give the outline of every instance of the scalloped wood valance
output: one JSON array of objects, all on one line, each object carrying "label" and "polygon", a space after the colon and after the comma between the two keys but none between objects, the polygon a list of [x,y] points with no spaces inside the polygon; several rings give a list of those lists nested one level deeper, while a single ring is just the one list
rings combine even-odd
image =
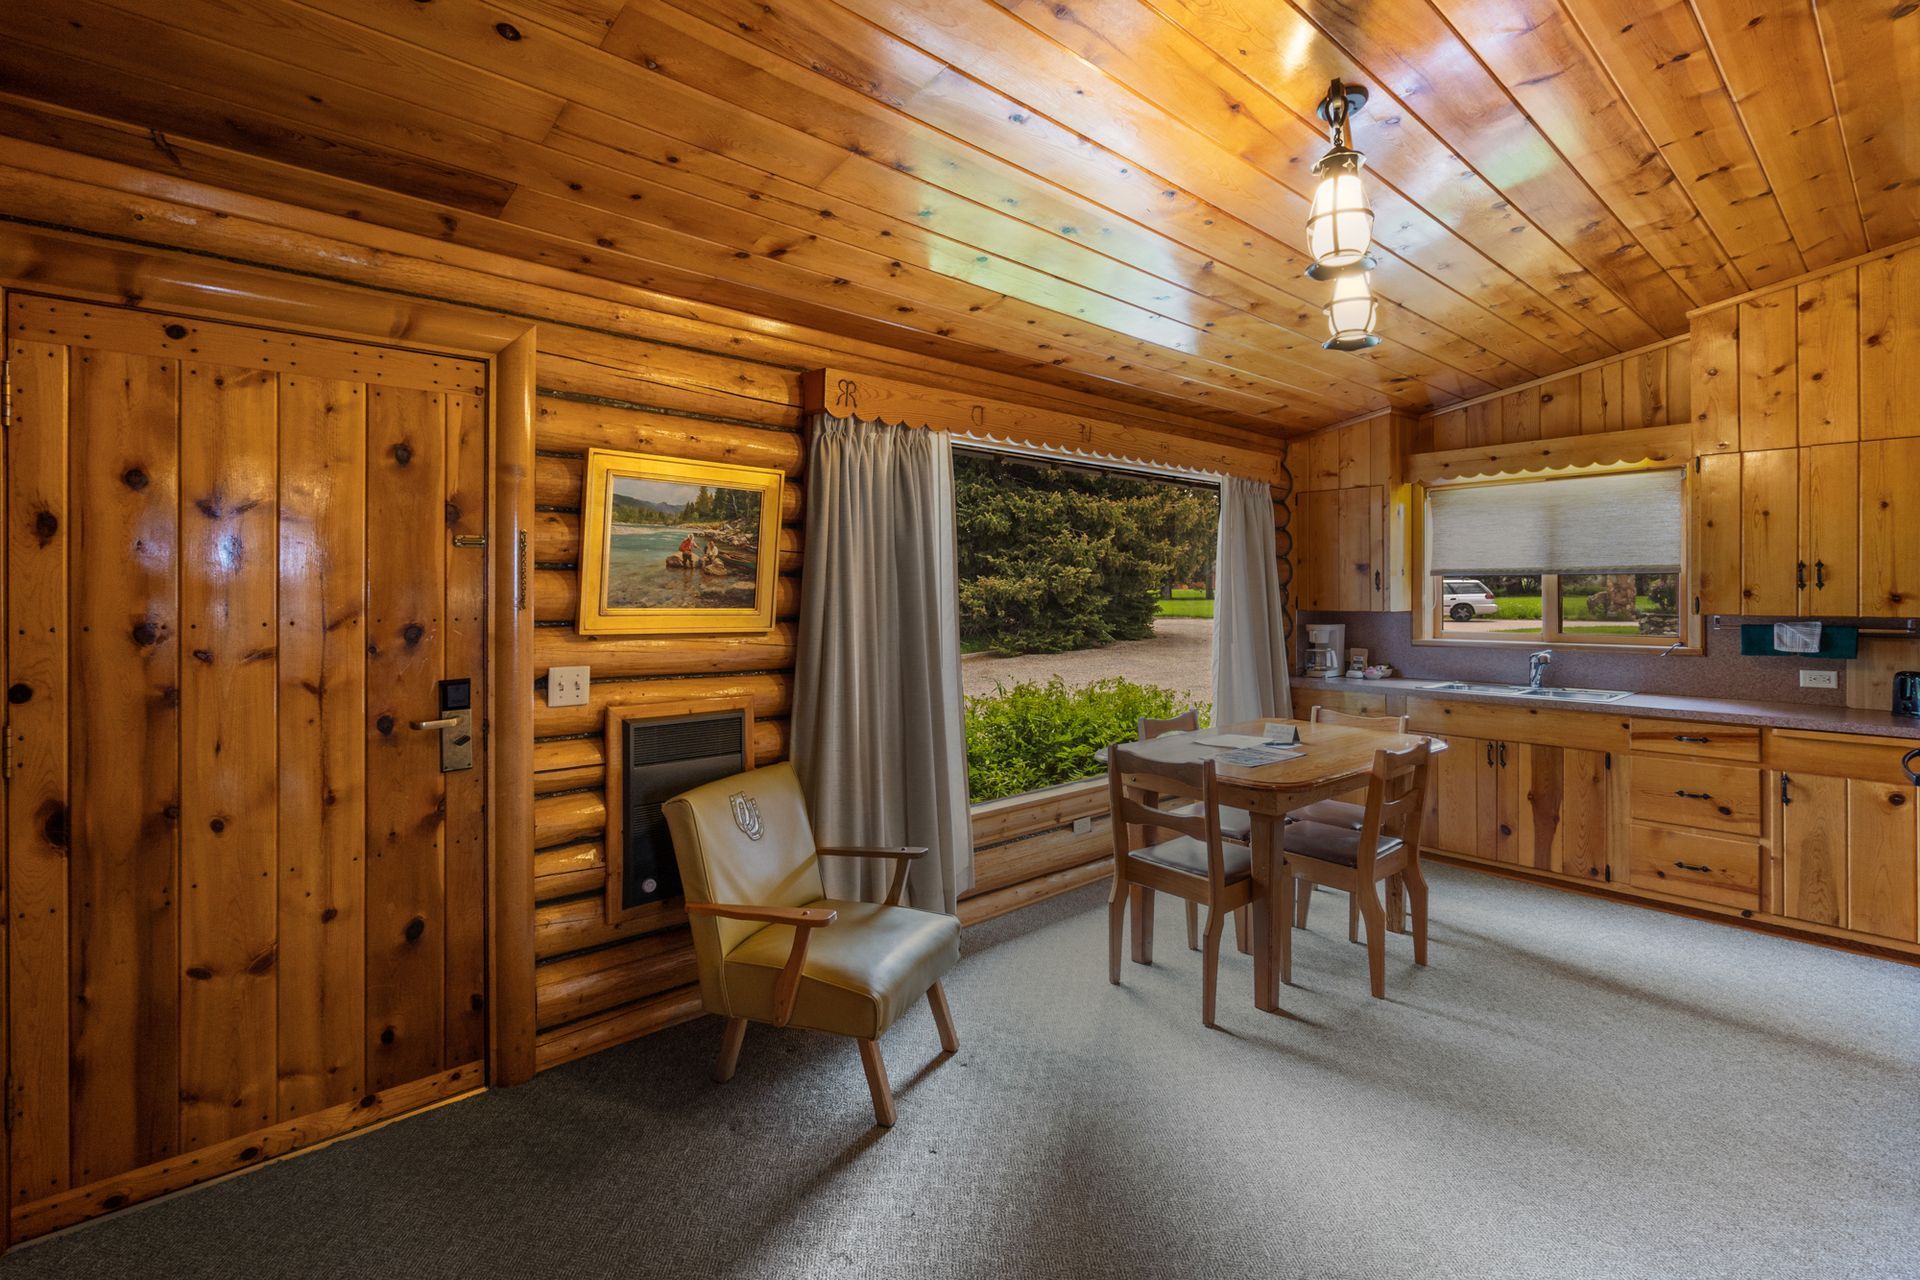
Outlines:
[{"label": "scalloped wood valance", "polygon": [[1030,446],[1041,450],[1231,474],[1280,484],[1283,476],[1278,445],[1272,453],[1021,405],[831,368],[812,370],[802,376],[802,404],[807,412],[924,427]]},{"label": "scalloped wood valance", "polygon": [[1593,468],[1683,465],[1693,453],[1691,424],[1680,423],[1667,426],[1482,446],[1417,454],[1409,460],[1408,479],[1427,484],[1533,474],[1563,474]]}]

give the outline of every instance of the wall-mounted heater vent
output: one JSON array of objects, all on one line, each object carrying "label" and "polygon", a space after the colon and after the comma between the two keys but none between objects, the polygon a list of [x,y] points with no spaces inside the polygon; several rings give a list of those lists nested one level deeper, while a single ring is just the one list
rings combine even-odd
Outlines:
[{"label": "wall-mounted heater vent", "polygon": [[745,716],[737,710],[717,713],[664,718],[624,719],[622,725],[625,788],[624,793],[621,906],[628,909],[680,894],[681,884],[670,833],[661,808],[668,799],[690,788],[746,770]]}]

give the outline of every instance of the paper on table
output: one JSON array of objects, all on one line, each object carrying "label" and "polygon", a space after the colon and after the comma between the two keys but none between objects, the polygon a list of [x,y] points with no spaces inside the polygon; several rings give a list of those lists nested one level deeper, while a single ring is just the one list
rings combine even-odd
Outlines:
[{"label": "paper on table", "polygon": [[1245,767],[1271,764],[1299,757],[1305,753],[1298,750],[1279,749],[1263,746],[1253,746],[1227,752],[1217,758],[1219,762]]},{"label": "paper on table", "polygon": [[1267,739],[1257,735],[1222,733],[1199,737],[1195,740],[1201,745],[1232,748],[1247,748],[1261,746]]}]

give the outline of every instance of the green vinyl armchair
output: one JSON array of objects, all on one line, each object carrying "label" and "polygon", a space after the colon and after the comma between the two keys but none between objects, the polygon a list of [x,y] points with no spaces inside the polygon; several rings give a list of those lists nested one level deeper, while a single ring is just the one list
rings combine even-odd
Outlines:
[{"label": "green vinyl armchair", "polygon": [[[749,1021],[822,1031],[856,1038],[879,1125],[893,1125],[896,1111],[877,1039],[902,1012],[924,994],[930,1005],[945,1054],[959,1047],[941,980],[958,961],[959,923],[954,917],[900,906],[910,864],[927,853],[922,848],[817,848],[792,766],[782,763],[709,783],[670,799],[665,807],[685,892],[704,1006],[727,1020],[714,1078],[731,1079]],[[822,857],[873,857],[893,860],[896,868],[884,904],[831,899],[825,896],[817,861]]]}]

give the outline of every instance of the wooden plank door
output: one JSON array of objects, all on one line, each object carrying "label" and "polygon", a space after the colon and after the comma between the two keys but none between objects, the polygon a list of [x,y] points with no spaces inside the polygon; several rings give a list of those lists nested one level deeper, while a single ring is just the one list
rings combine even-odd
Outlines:
[{"label": "wooden plank door", "polygon": [[1796,773],[1782,775],[1777,844],[1781,860],[1780,913],[1800,920],[1836,927],[1846,927],[1848,892],[1848,782],[1843,778]]},{"label": "wooden plank door", "polygon": [[1809,616],[1852,616],[1859,611],[1859,531],[1860,523],[1859,446],[1850,443],[1822,445],[1801,449],[1799,512],[1801,527],[1801,557],[1807,565],[1800,578],[1799,613]]},{"label": "wooden plank door", "polygon": [[1613,787],[1611,756],[1609,752],[1567,748],[1562,752],[1559,860],[1554,869],[1571,876],[1600,880],[1607,876],[1612,845],[1612,815],[1616,809],[1610,802]]},{"label": "wooden plank door", "polygon": [[1481,780],[1486,771],[1482,758],[1492,745],[1481,740],[1450,734],[1446,739],[1448,749],[1434,757],[1433,780],[1434,799],[1428,823],[1428,844],[1439,851],[1469,856],[1480,856],[1485,842],[1481,831],[1480,802]]},{"label": "wooden plank door", "polygon": [[1521,864],[1521,814],[1524,804],[1521,778],[1523,767],[1517,746],[1504,740],[1488,743],[1482,757],[1483,769],[1480,780],[1481,847],[1479,856],[1515,865]]},{"label": "wooden plank door", "polygon": [[1707,454],[1696,459],[1695,517],[1696,521],[1696,588],[1702,613],[1742,613],[1741,594],[1741,534],[1742,530],[1741,483],[1742,460],[1739,453]]},{"label": "wooden plank door", "polygon": [[485,749],[477,740],[473,770],[442,775],[438,733],[408,727],[437,716],[439,680],[468,677],[484,707],[484,552],[451,540],[485,528],[485,367],[480,363],[130,309],[13,293],[6,306],[16,405],[6,456],[9,732],[17,768],[8,785],[7,879],[15,921],[6,965],[16,1121],[8,1148],[12,1221],[27,1236],[367,1122],[404,1097],[421,1103],[479,1077],[485,998]]},{"label": "wooden plank door", "polygon": [[1565,808],[1567,788],[1565,753],[1562,748],[1540,744],[1509,743],[1507,747],[1512,759],[1509,769],[1515,780],[1509,791],[1512,813],[1506,824],[1514,830],[1510,842],[1511,861],[1523,867],[1550,870],[1560,867],[1567,837]]},{"label": "wooden plank door", "polygon": [[1798,449],[1787,448],[1742,454],[1741,497],[1741,612],[1749,614],[1795,614],[1799,597]]},{"label": "wooden plank door", "polygon": [[1332,495],[1336,504],[1338,559],[1332,566],[1336,574],[1333,607],[1342,611],[1367,611],[1374,607],[1376,571],[1379,567],[1377,548],[1382,518],[1372,495],[1380,491],[1369,487],[1339,489]]},{"label": "wooden plank door", "polygon": [[1874,441],[1860,446],[1860,611],[1873,616],[1920,617],[1920,435]]},{"label": "wooden plank door", "polygon": [[1920,789],[1850,778],[1847,784],[1848,928],[1908,942],[1920,939],[1920,884],[1916,880],[1920,822],[1916,818]]}]

